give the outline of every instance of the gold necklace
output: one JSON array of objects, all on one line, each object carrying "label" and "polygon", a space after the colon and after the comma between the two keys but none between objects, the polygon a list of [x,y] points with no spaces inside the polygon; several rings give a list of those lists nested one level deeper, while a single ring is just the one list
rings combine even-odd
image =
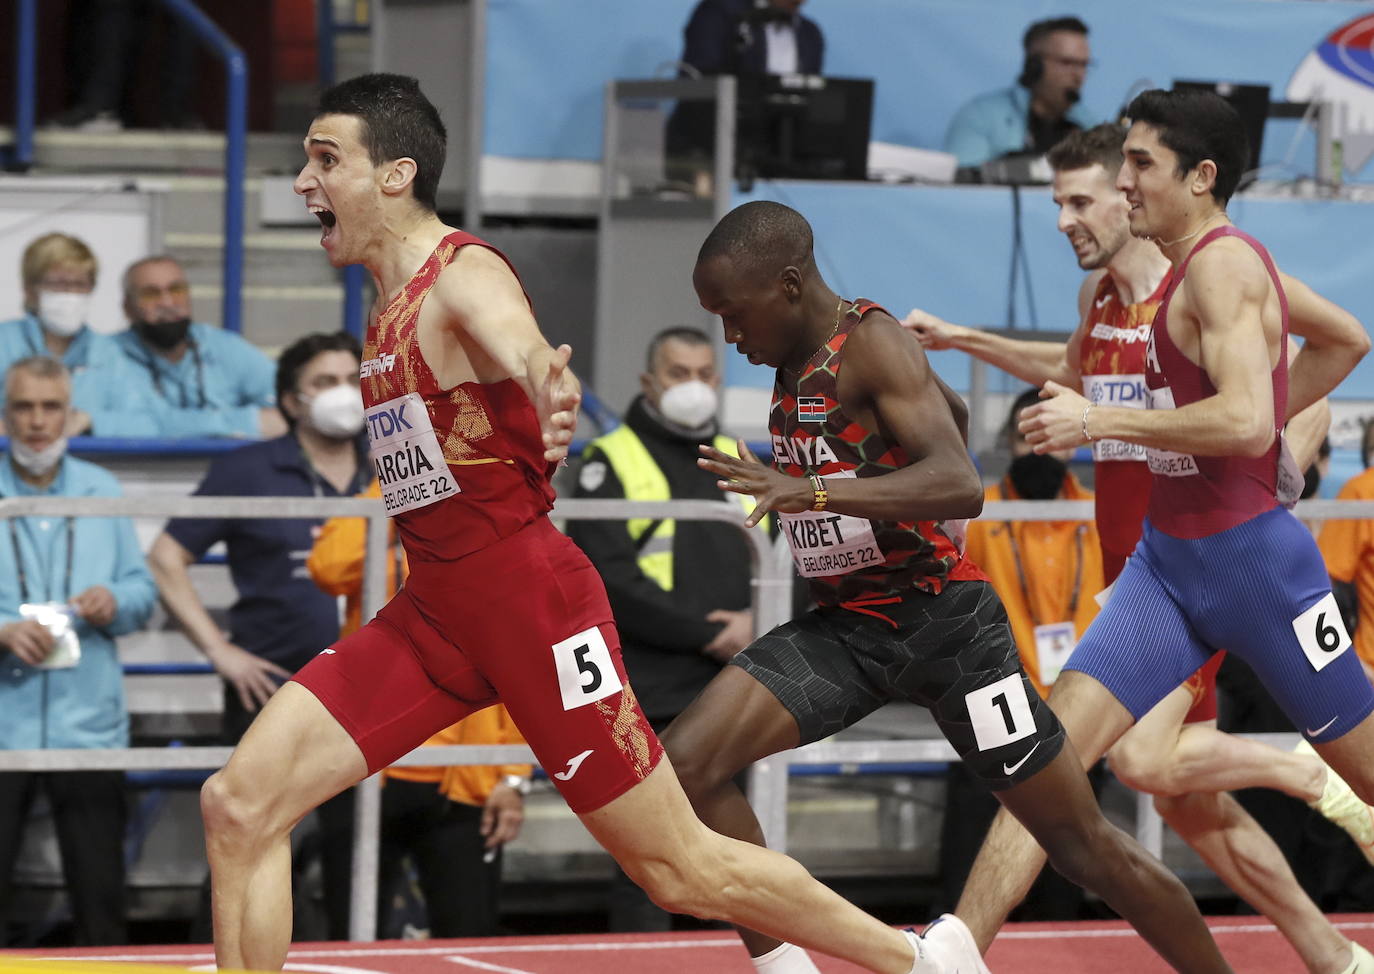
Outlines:
[{"label": "gold necklace", "polygon": [[1161,248],[1171,247],[1188,240],[1199,235],[1208,222],[1216,218],[1217,214],[1213,214],[1202,221],[1194,231],[1172,241],[1165,242],[1161,241],[1157,241],[1157,245]]},{"label": "gold necklace", "polygon": [[[840,298],[837,304],[834,321],[831,332],[825,338],[806,359],[803,363],[802,367],[814,357],[819,350],[827,344],[837,334],[839,325],[841,320],[841,310],[845,303],[844,299]],[[800,370],[788,368],[787,371],[797,374]]]}]

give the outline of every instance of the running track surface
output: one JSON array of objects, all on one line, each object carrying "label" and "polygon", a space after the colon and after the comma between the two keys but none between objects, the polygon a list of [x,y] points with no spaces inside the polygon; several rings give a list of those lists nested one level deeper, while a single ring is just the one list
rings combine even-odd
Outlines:
[{"label": "running track surface", "polygon": [[[607,971],[629,974],[752,974],[753,969],[735,938],[721,931],[658,935],[594,935],[438,941],[293,944],[285,969],[312,974],[457,974],[480,971],[508,974],[600,974]],[[1066,974],[1110,971],[1114,974],[1161,974],[1169,969],[1128,926],[1120,922],[1008,924],[987,957],[993,974]],[[208,947],[185,946],[101,948],[11,952],[0,956],[0,972],[32,974],[108,974],[119,969],[95,962],[168,965],[173,968],[214,971],[213,956]],[[1215,917],[1207,921],[1233,969],[1250,974],[1286,974],[1303,969],[1295,953],[1274,927],[1258,917]],[[1330,917],[1348,937],[1374,947],[1374,914]],[[858,974],[862,969],[830,958],[814,957],[823,974]],[[25,963],[43,957],[43,964]]]}]

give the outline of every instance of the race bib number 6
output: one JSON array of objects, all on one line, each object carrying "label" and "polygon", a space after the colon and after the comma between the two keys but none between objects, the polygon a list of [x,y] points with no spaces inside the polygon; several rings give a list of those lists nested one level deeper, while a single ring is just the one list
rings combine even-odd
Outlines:
[{"label": "race bib number 6", "polygon": [[370,445],[369,452],[382,492],[386,513],[391,516],[428,505],[461,491],[452,477],[433,428],[423,398],[417,393],[409,393],[366,409],[366,419]]},{"label": "race bib number 6", "polygon": [[1325,596],[1294,619],[1291,623],[1304,653],[1315,671],[1319,672],[1336,659],[1353,644],[1346,630],[1334,595],[1328,592]]}]

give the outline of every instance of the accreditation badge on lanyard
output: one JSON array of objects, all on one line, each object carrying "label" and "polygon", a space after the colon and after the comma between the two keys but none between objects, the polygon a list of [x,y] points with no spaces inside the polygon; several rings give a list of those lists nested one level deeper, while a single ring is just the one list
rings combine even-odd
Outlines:
[{"label": "accreditation badge on lanyard", "polygon": [[1046,686],[1053,684],[1071,655],[1076,643],[1075,627],[1072,621],[1035,625],[1033,630],[1036,647],[1040,682]]},{"label": "accreditation badge on lanyard", "polygon": [[1075,618],[1081,592],[1084,539],[1087,525],[1080,525],[1075,532],[1074,581],[1068,598],[1067,613],[1070,617],[1067,621],[1042,623],[1036,618],[1013,524],[1007,523],[1005,528],[1023,596],[1033,628],[1039,680],[1042,685],[1049,686],[1054,683],[1076,646]]},{"label": "accreditation badge on lanyard", "polygon": [[380,485],[386,512],[391,516],[429,505],[461,491],[451,475],[422,397],[413,392],[367,408],[366,413],[370,456]]}]

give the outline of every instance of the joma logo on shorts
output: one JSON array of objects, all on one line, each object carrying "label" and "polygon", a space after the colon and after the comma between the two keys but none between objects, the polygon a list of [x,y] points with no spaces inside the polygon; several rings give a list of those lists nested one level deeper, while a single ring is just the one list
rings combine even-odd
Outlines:
[{"label": "joma logo on shorts", "polygon": [[382,355],[378,357],[362,361],[359,374],[361,379],[391,371],[394,367],[396,353]]}]

